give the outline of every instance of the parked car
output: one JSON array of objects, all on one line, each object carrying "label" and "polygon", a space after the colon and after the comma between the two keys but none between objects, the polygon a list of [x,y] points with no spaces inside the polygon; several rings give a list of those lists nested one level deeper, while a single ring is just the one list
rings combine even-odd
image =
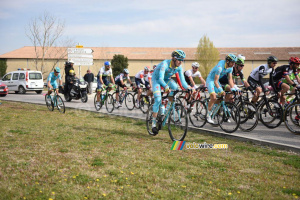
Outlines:
[{"label": "parked car", "polygon": [[24,94],[28,91],[34,91],[38,94],[41,94],[43,90],[43,86],[44,86],[42,73],[39,71],[31,71],[28,69],[20,69],[19,67],[18,71],[16,71],[10,72],[4,75],[2,79],[3,83],[5,83],[10,91],[15,91],[15,93],[19,93]]},{"label": "parked car", "polygon": [[8,93],[8,89],[7,85],[2,82],[2,80],[0,80],[0,97],[5,97]]}]

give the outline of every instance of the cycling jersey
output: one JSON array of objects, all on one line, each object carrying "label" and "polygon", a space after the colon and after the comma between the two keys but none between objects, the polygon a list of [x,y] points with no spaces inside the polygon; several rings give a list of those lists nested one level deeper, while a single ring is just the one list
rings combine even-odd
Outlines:
[{"label": "cycling jersey", "polygon": [[198,71],[197,70],[194,74],[193,71],[193,69],[192,69],[185,71],[184,74],[185,79],[188,85],[191,85],[193,88],[194,84],[193,86],[189,78],[190,77],[194,78],[195,77],[199,77],[199,78],[201,77],[201,73]]},{"label": "cycling jersey", "polygon": [[108,86],[109,82],[107,79],[108,76],[109,78],[112,74],[112,70],[110,67],[110,69],[105,71],[105,66],[103,66],[99,71],[97,75],[97,89],[99,89],[103,86],[102,85],[100,81],[100,75],[102,78],[102,80],[105,85]]},{"label": "cycling jersey", "polygon": [[151,70],[147,75],[145,78],[146,83],[147,82],[150,82],[152,78],[153,70]]},{"label": "cycling jersey", "polygon": [[57,83],[57,79],[61,80],[61,74],[59,73],[56,77],[54,73],[55,72],[51,72],[48,77],[47,80],[48,81],[50,81],[50,83],[53,87],[53,89],[59,88],[56,86],[58,86]]},{"label": "cycling jersey", "polygon": [[[245,81],[245,79],[242,71],[238,71],[235,66],[234,68],[233,66],[232,77],[233,79],[237,79],[239,76],[241,80],[244,81]],[[223,85],[225,85],[229,83],[228,79],[228,75],[225,75],[219,79],[220,83]]]},{"label": "cycling jersey", "polygon": [[189,87],[184,78],[182,67],[180,66],[174,69],[172,68],[171,63],[171,59],[168,60],[165,60],[159,64],[157,66],[152,74],[152,80],[153,92],[155,100],[153,107],[153,112],[157,113],[159,109],[159,105],[161,104],[161,86],[165,88],[167,86],[168,86],[173,90],[177,90],[178,86],[175,81],[170,78],[176,73],[180,74],[179,75],[180,80],[177,81],[181,81],[182,86],[186,89]]},{"label": "cycling jersey", "polygon": [[277,67],[272,75],[273,76],[273,80],[276,81],[277,81],[284,78],[287,74],[288,76],[291,75],[293,72],[293,74],[298,75],[298,73],[296,69],[290,69],[290,65],[285,65]]},{"label": "cycling jersey", "polygon": [[263,77],[267,75],[267,74],[271,74],[271,73],[273,69],[268,66],[270,65],[266,64],[263,64],[265,65],[261,65],[257,67],[250,73],[250,78],[251,76],[254,80],[258,81],[260,80],[259,76]]},{"label": "cycling jersey", "polygon": [[[225,75],[227,76],[227,74],[232,73],[233,69],[232,67],[230,68],[226,68],[226,62],[225,60],[221,60],[210,72],[208,75],[206,82],[208,89],[209,94],[217,92],[217,93],[222,92],[217,89],[219,88],[216,88],[214,81],[216,75],[219,75],[219,79]],[[217,84],[221,85],[219,81],[218,81],[219,83]]]},{"label": "cycling jersey", "polygon": [[117,77],[116,75],[115,82],[120,82],[120,80],[124,81],[124,80],[128,79],[126,80],[130,80],[129,75],[127,76],[126,77],[124,73],[119,74]]}]

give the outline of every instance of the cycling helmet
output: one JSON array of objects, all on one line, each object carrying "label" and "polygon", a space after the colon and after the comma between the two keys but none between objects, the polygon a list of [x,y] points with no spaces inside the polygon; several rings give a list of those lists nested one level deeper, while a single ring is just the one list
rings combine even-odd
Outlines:
[{"label": "cycling helmet", "polygon": [[273,62],[278,62],[278,61],[277,57],[273,56],[269,56],[267,59],[268,64],[272,63]]},{"label": "cycling helmet", "polygon": [[192,67],[194,67],[199,68],[200,66],[198,62],[194,62],[193,64],[192,62]]},{"label": "cycling helmet", "polygon": [[238,54],[237,58],[240,58],[244,60],[245,62],[245,56],[241,54]]},{"label": "cycling helmet", "polygon": [[289,60],[289,64],[296,63],[296,64],[300,64],[300,59],[297,57],[291,57]]},{"label": "cycling helmet", "polygon": [[144,69],[146,71],[150,71],[150,68],[147,66],[145,66]]},{"label": "cycling helmet", "polygon": [[237,61],[237,57],[233,54],[228,54],[225,59],[227,61],[232,62],[236,62]]},{"label": "cycling helmet", "polygon": [[70,64],[74,64],[73,60],[70,60],[69,62]]},{"label": "cycling helmet", "polygon": [[71,62],[67,61],[66,60],[65,65],[69,65],[70,63]]},{"label": "cycling helmet", "polygon": [[59,67],[55,67],[54,70],[55,72],[60,73],[60,68]]},{"label": "cycling helmet", "polygon": [[128,69],[124,69],[123,72],[125,74],[129,74],[129,70]]},{"label": "cycling helmet", "polygon": [[69,73],[69,75],[74,75],[75,73],[75,71],[74,70],[70,70]]},{"label": "cycling helmet", "polygon": [[236,62],[237,65],[244,65],[244,59],[240,58],[238,58]]},{"label": "cycling helmet", "polygon": [[108,61],[107,61],[105,62],[104,63],[105,66],[110,66],[112,64]]},{"label": "cycling helmet", "polygon": [[153,71],[157,66],[158,65],[153,65]]},{"label": "cycling helmet", "polygon": [[171,55],[173,57],[178,60],[179,60],[183,61],[186,56],[185,52],[181,50],[175,50],[177,51],[173,51]]}]

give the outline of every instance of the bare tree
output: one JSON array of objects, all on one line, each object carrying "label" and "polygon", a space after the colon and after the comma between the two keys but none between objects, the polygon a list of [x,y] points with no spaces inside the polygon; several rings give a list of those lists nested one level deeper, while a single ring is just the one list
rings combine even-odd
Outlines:
[{"label": "bare tree", "polygon": [[217,49],[213,44],[213,42],[209,40],[209,39],[205,34],[200,40],[197,49],[196,60],[199,62],[200,66],[200,70],[203,77],[206,78],[208,74],[210,71],[210,69],[216,65],[219,59],[219,53]]},{"label": "bare tree", "polygon": [[[56,58],[52,61],[54,62],[53,68],[61,58],[65,57],[67,53],[67,47],[75,44],[70,39],[66,40],[62,40],[63,33],[65,28],[65,22],[59,19],[45,11],[42,15],[38,17],[31,20],[26,28],[26,35],[31,41],[34,46],[35,50],[36,57],[35,61],[36,69],[44,72],[45,64],[45,60],[48,58]],[[58,46],[62,44],[66,46],[59,48]],[[40,67],[38,65],[40,60]]]}]

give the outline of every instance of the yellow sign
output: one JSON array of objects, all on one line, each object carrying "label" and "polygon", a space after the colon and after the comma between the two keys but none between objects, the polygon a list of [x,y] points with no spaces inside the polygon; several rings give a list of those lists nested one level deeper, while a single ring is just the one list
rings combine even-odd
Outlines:
[{"label": "yellow sign", "polygon": [[76,48],[83,48],[83,45],[76,45]]}]

